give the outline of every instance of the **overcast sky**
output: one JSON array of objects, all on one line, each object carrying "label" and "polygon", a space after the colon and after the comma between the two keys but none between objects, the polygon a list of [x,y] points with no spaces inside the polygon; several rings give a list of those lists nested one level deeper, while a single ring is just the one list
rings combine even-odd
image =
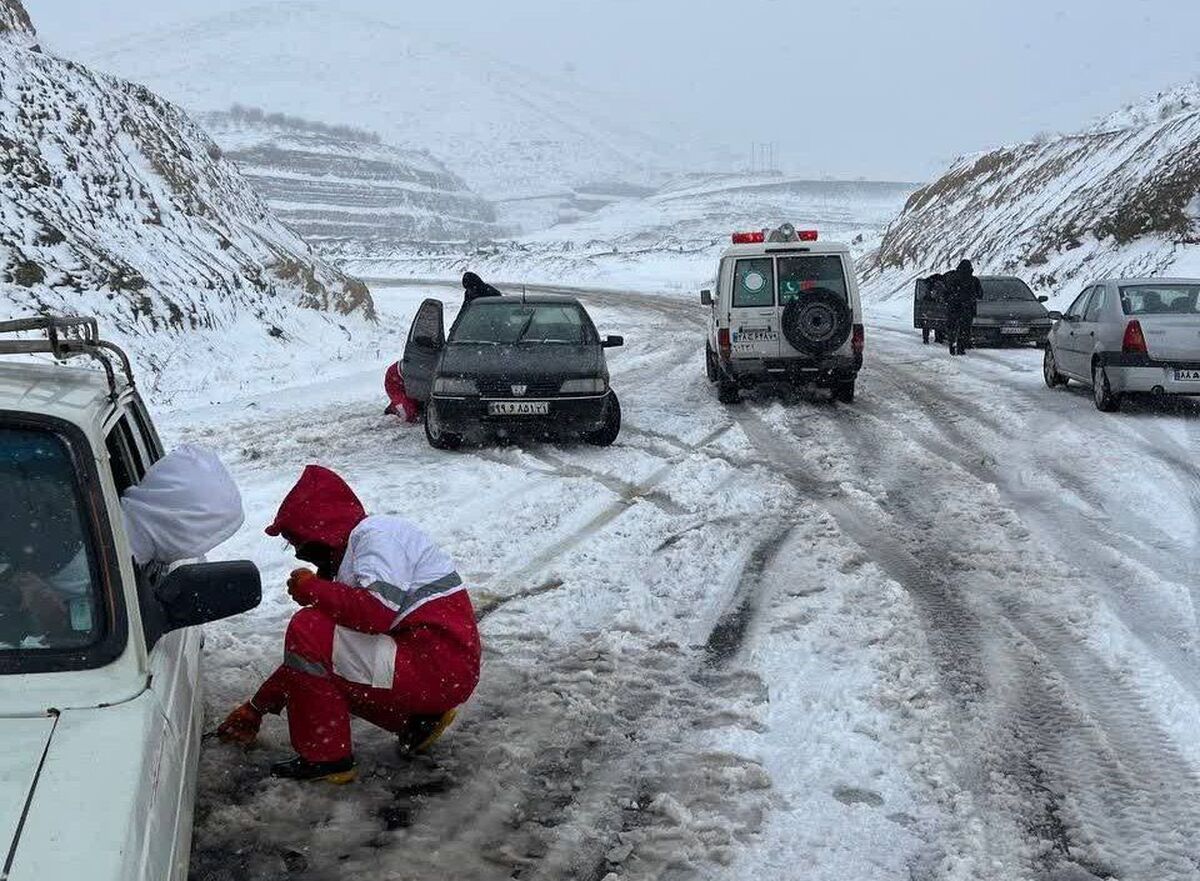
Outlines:
[{"label": "overcast sky", "polygon": [[[1200,75],[1200,0],[730,0],[462,0],[440,3],[381,0],[327,0],[331,8],[354,8],[379,18],[471,44],[553,77],[566,74],[680,122],[746,160],[754,141],[775,141],[781,165],[794,172],[926,180],[958,154],[1033,137],[1043,131],[1070,131],[1130,101]],[[97,42],[246,6],[235,0],[25,0],[46,44],[65,55]]]}]

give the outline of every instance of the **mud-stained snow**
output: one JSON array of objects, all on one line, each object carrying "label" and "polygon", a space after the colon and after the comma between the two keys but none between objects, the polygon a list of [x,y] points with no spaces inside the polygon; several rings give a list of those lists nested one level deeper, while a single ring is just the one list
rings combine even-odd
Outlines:
[{"label": "mud-stained snow", "polygon": [[[1085,393],[1044,389],[1036,350],[977,351],[954,361],[884,312],[868,323],[868,362],[854,406],[834,405],[815,393],[760,393],[723,408],[704,380],[702,313],[688,302],[609,292],[584,295],[601,333],[625,333],[628,345],[609,354],[627,425],[611,449],[524,442],[436,454],[420,432],[382,416],[381,370],[316,378],[312,385],[167,416],[172,439],[212,443],[222,451],[245,490],[249,525],[218,553],[257,559],[268,587],[259,611],[208,629],[205,681],[209,729],[275,665],[291,604],[282,585],[291,564],[282,546],[259,532],[304,463],[318,461],[342,471],[373,511],[402,513],[426,527],[456,558],[480,610],[486,650],[483,682],[458,723],[428,757],[400,760],[388,735],[364,725],[356,733],[362,779],[349,788],[308,787],[265,779],[268,763],[289,753],[284,723],[270,719],[259,747],[246,755],[213,743],[203,753],[193,879],[740,879],[1192,879],[1200,877],[1200,672],[1196,662],[1195,545],[1200,529],[1200,486],[1192,466],[1200,446],[1200,407],[1133,405],[1115,417],[1096,413]],[[458,297],[450,288],[379,289],[384,318],[401,326],[424,296]]]}]

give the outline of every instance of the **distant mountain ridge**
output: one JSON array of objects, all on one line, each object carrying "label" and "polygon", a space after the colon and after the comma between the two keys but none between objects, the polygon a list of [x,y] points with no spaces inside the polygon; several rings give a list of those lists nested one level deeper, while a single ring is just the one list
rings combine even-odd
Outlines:
[{"label": "distant mountain ridge", "polygon": [[484,198],[493,201],[551,194],[594,179],[650,184],[665,166],[683,164],[692,140],[681,135],[664,142],[642,133],[623,104],[576,86],[566,87],[488,54],[488,47],[463,47],[405,28],[313,3],[297,2],[254,6],[187,25],[93,46],[84,53],[90,64],[145,83],[194,112],[221,111],[238,101],[301,117],[377,130],[389,144],[429,151]]},{"label": "distant mountain ridge", "polygon": [[383,143],[378,134],[345,126],[333,126],[237,106],[229,111],[202,115],[200,121],[280,218],[326,254],[351,242],[360,247],[380,249],[399,248],[412,241],[466,241],[493,237],[499,232],[493,207],[467,188],[466,184],[428,153],[397,148]]},{"label": "distant mountain ridge", "polygon": [[890,225],[879,249],[860,263],[863,273],[884,296],[905,292],[913,275],[954,265],[964,256],[972,258],[982,271],[1017,274],[1047,293],[1068,293],[1086,280],[1106,275],[1153,275],[1167,273],[1200,273],[1200,104],[1192,100],[1196,87],[1188,85],[1117,113],[1080,134],[1001,148],[959,159],[941,178],[914,193],[900,215]]}]

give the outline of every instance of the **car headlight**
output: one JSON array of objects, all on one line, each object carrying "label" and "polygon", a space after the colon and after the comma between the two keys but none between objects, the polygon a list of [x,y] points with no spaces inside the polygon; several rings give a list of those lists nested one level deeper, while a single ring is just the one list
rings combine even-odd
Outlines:
[{"label": "car headlight", "polygon": [[478,387],[475,381],[470,379],[438,377],[434,383],[432,392],[436,395],[459,396],[479,395]]},{"label": "car headlight", "polygon": [[604,376],[585,379],[575,379],[564,381],[561,386],[560,393],[565,394],[602,394],[607,391],[608,384]]}]

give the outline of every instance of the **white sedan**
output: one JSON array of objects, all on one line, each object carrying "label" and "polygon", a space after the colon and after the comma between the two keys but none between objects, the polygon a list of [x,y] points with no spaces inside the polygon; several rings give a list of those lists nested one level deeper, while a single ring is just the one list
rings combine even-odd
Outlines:
[{"label": "white sedan", "polygon": [[1065,313],[1050,313],[1056,322],[1049,336],[1044,357],[1044,378],[1051,389],[1075,379],[1091,386],[1096,407],[1103,411],[1117,411],[1126,393],[1147,393],[1155,395],[1200,395],[1200,280],[1196,279],[1111,279],[1098,282],[1084,290]]}]

